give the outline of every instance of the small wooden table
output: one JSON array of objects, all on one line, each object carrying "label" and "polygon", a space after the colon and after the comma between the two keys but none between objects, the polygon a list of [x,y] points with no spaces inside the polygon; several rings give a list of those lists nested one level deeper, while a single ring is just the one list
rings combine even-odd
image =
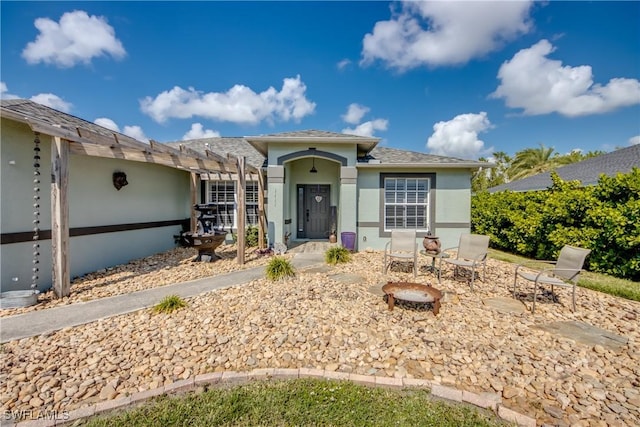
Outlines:
[{"label": "small wooden table", "polygon": [[397,299],[414,302],[433,303],[433,312],[435,316],[439,313],[440,305],[440,300],[442,297],[442,292],[439,290],[429,285],[407,282],[389,282],[383,286],[382,289],[387,296],[389,310],[393,310],[396,298]]}]

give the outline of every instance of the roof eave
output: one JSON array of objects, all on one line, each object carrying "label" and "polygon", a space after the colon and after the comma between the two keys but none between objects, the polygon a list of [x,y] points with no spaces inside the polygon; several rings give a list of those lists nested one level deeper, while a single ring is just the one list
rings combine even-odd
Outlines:
[{"label": "roof eave", "polygon": [[386,163],[382,162],[380,163],[360,163],[356,164],[356,167],[361,168],[418,168],[458,169],[469,169],[490,168],[495,167],[495,164],[480,164],[476,162],[446,163]]}]

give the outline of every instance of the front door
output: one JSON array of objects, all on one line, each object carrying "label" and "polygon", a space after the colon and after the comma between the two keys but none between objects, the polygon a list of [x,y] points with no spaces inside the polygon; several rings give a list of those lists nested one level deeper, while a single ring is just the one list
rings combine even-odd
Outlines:
[{"label": "front door", "polygon": [[330,226],[330,185],[307,184],[298,186],[298,238],[319,239],[327,238]]}]

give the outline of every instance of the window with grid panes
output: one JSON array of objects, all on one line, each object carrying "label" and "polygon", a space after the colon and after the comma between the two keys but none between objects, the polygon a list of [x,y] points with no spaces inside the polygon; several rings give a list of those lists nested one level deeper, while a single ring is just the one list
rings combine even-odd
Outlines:
[{"label": "window with grid panes", "polygon": [[[219,226],[229,229],[236,227],[236,192],[235,181],[209,181],[209,203],[216,205],[218,217],[217,220]],[[254,181],[247,181],[245,191],[246,217],[246,225],[257,225],[258,221],[258,184]]]},{"label": "window with grid panes", "polygon": [[385,231],[396,229],[415,229],[419,231],[427,231],[429,228],[429,202],[430,178],[412,178],[388,177],[384,179],[384,227]]}]

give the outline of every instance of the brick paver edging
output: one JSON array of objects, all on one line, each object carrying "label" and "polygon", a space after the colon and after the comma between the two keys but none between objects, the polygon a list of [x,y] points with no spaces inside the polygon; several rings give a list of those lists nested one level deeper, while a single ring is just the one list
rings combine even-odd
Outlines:
[{"label": "brick paver edging", "polygon": [[126,397],[100,402],[71,411],[56,420],[46,419],[29,420],[8,424],[2,423],[2,426],[13,425],[17,427],[48,427],[64,425],[68,425],[80,419],[131,406],[142,404],[150,398],[165,394],[174,394],[192,391],[199,387],[207,385],[224,385],[243,384],[256,380],[312,378],[334,380],[345,380],[368,386],[401,388],[408,387],[427,388],[431,390],[431,395],[438,398],[471,404],[481,408],[492,410],[498,417],[523,427],[537,427],[535,419],[512,410],[502,405],[502,399],[500,395],[495,393],[473,393],[438,384],[432,381],[412,378],[403,378],[383,377],[305,368],[292,369],[270,368],[263,368],[245,372],[230,371],[202,374],[154,389],[139,392]]}]

